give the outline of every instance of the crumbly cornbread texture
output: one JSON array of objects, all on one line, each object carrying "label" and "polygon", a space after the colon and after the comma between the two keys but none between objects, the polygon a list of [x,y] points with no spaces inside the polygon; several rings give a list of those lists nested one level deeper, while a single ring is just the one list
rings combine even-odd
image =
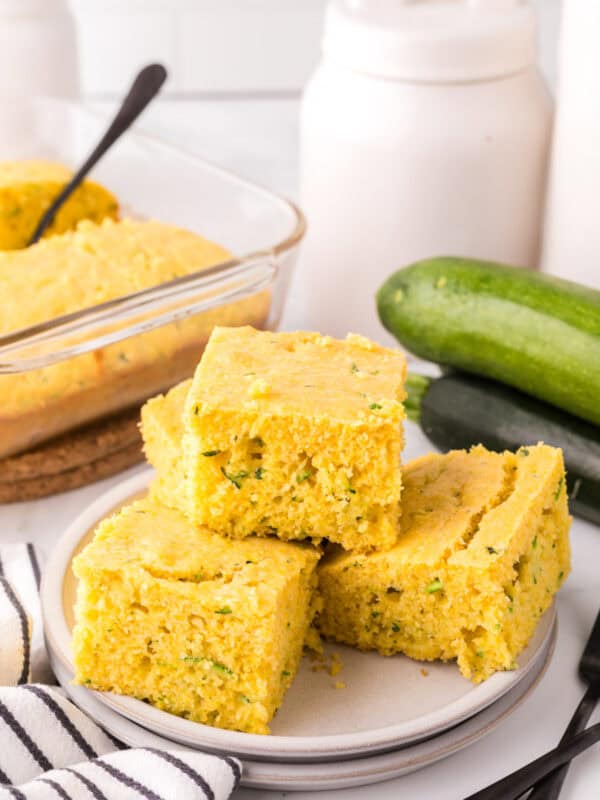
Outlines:
[{"label": "crumbly cornbread texture", "polygon": [[320,587],[325,605],[317,624],[325,637],[387,655],[401,652],[420,660],[457,659],[462,674],[478,682],[498,670],[511,669],[569,570],[570,555],[568,533],[570,525],[566,494],[562,451],[546,446],[523,447],[516,453],[493,454],[480,446],[468,452],[454,451],[446,455],[429,454],[405,465],[402,507],[402,533],[394,549],[360,556],[339,550],[325,558],[320,566]]},{"label": "crumbly cornbread texture", "polygon": [[318,552],[310,546],[254,538],[237,543],[193,525],[177,512],[147,500],[141,500],[101,523],[92,542],[74,561],[74,571],[79,579],[73,646],[77,682],[102,691],[111,691],[136,697],[169,712],[213,726],[263,734],[269,732],[269,724],[297,670],[311,616]]},{"label": "crumbly cornbread texture", "polygon": [[214,329],[185,402],[183,447],[189,512],[194,520],[233,537],[274,534],[283,539],[328,538],[351,551],[390,547],[397,540],[401,485],[401,465],[405,357],[399,352],[386,349],[362,337],[350,334],[343,342],[314,333],[264,333],[248,327]]},{"label": "crumbly cornbread texture", "polygon": [[[40,442],[93,419],[133,405],[192,375],[213,326],[219,322],[234,325],[251,321],[258,326],[265,323],[270,305],[270,292],[266,291],[211,309],[188,318],[41,369],[0,376],[0,457],[26,450]],[[105,220],[100,226],[84,220],[75,231],[46,239],[24,250],[0,253],[0,335],[176,279],[230,259],[230,251],[189,231],[155,221]]]},{"label": "crumbly cornbread texture", "polygon": [[[0,163],[0,250],[12,250],[26,247],[42,216],[72,176],[72,171],[59,163],[44,161],[12,161]],[[87,219],[98,222],[106,218],[116,218],[118,214],[118,202],[114,195],[99,184],[86,179],[73,193],[58,211],[52,223],[45,232],[44,237],[62,233],[75,227],[80,220]]]}]

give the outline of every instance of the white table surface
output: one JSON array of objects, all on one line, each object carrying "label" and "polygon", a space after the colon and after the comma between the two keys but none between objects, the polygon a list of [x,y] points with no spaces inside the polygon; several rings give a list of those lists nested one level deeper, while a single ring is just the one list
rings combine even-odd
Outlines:
[{"label": "white table surface", "polygon": [[[238,790],[234,800],[272,800],[290,795],[298,800],[337,800],[341,798],[379,800],[459,800],[555,746],[584,690],[577,677],[577,663],[600,604],[600,530],[595,526],[576,519],[572,527],[573,571],[558,597],[559,629],[556,652],[548,671],[532,696],[498,729],[468,749],[419,772],[388,782],[350,790],[315,793],[290,793]],[[230,101],[165,102],[148,111],[142,126],[293,198],[297,192],[297,101],[290,99],[255,100]],[[71,520],[99,494],[132,474],[134,469],[121,475],[82,489],[43,500],[0,507],[0,536],[2,541],[33,541],[46,555]],[[572,767],[561,797],[565,800],[598,800],[600,796],[600,750],[597,746],[579,757]],[[302,327],[302,318],[291,297],[282,325],[288,328]],[[421,434],[414,426],[411,430],[411,441],[417,442]],[[600,720],[599,711],[593,719]]]}]

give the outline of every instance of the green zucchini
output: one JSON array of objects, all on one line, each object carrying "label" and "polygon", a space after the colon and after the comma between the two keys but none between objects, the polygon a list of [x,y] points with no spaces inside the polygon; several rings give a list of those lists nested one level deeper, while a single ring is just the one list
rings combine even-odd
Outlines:
[{"label": "green zucchini", "polygon": [[562,448],[567,471],[567,483],[571,512],[600,525],[600,429],[588,423],[514,389],[483,378],[457,372],[452,372],[435,379],[409,374],[406,387],[408,396],[405,404],[408,417],[417,422],[430,440],[442,451],[468,448],[475,444],[481,444],[493,451],[517,450],[520,446],[540,442]]},{"label": "green zucchini", "polygon": [[529,270],[466,259],[439,258],[416,263],[394,273],[380,289],[377,296],[379,315],[385,327],[411,352],[425,359],[499,380],[589,421],[600,424],[600,291]]}]

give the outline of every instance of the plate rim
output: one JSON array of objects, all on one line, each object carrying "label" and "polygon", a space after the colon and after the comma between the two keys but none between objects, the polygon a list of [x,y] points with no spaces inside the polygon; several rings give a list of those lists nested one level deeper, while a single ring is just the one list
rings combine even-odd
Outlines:
[{"label": "plate rim", "polygon": [[[284,791],[302,791],[335,790],[370,785],[405,775],[433,764],[465,749],[494,731],[531,696],[544,677],[551,662],[557,640],[557,620],[552,624],[551,635],[541,648],[544,657],[538,667],[499,700],[476,715],[434,737],[383,753],[369,754],[341,761],[316,762],[255,761],[242,757],[243,767],[241,785],[248,788]],[[58,676],[59,681],[70,699],[87,714],[118,738],[121,733],[113,727],[110,720],[116,720],[150,738],[150,742],[128,742],[131,747],[157,746],[170,749],[178,743],[147,730],[103,704],[84,687],[72,684],[67,677]],[[310,770],[327,770],[326,774],[310,774]],[[393,759],[407,757],[400,766]],[[100,719],[95,716],[96,708],[100,709]],[[331,774],[332,768],[338,768],[339,772]],[[288,770],[294,770],[297,775],[289,775]],[[50,651],[51,662],[54,654]]]},{"label": "plate rim", "polygon": [[[107,707],[143,727],[160,730],[170,739],[185,745],[191,739],[202,747],[237,753],[240,757],[268,760],[276,751],[287,759],[297,761],[334,758],[350,758],[404,746],[437,735],[479,713],[517,686],[535,666],[552,632],[556,617],[556,606],[555,601],[542,618],[545,622],[545,632],[538,626],[538,645],[527,664],[514,671],[499,672],[480,684],[474,685],[472,692],[477,692],[477,702],[465,703],[466,695],[416,719],[391,725],[348,733],[317,736],[262,735],[216,728],[181,718],[130,697],[84,689],[93,693]],[[44,632],[56,658],[72,673],[73,667],[70,648],[71,636],[64,614],[62,599],[64,578],[70,566],[73,552],[82,538],[101,518],[135,494],[144,490],[155,473],[151,468],[147,468],[101,494],[74,519],[56,543],[46,565],[42,579],[40,595]]]}]

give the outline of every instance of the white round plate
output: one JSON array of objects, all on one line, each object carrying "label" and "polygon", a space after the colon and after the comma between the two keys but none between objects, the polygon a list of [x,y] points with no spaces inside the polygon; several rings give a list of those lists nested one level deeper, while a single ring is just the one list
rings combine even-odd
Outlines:
[{"label": "white round plate", "polygon": [[[382,754],[331,762],[268,762],[243,759],[242,785],[246,787],[285,791],[308,791],[346,789],[392,779],[417,770],[451,755],[472,744],[495,729],[529,696],[543,676],[550,661],[556,638],[556,625],[554,623],[551,635],[541,650],[536,665],[518,685],[485,710],[450,730],[428,740]],[[72,674],[68,672],[49,646],[50,659],[56,675],[66,692],[79,707],[119,740],[132,747],[154,747],[167,750],[179,749],[180,745],[153,733],[122,716],[98,700],[98,694],[71,684]]]},{"label": "white round plate", "polygon": [[[553,606],[541,619],[530,645],[520,656],[518,670],[498,673],[477,686],[463,678],[454,664],[437,662],[422,664],[401,655],[383,658],[376,653],[364,653],[342,646],[326,647],[327,652],[339,652],[343,665],[342,672],[333,679],[327,672],[313,671],[311,661],[304,658],[297,676],[272,726],[273,736],[263,736],[213,728],[169,714],[139,700],[110,693],[95,693],[95,697],[113,711],[171,740],[193,747],[236,754],[244,758],[289,761],[338,760],[395,749],[436,735],[480,712],[518,685],[536,667],[551,635],[555,614]],[[71,638],[76,580],[71,569],[72,558],[91,537],[95,527],[100,520],[145,490],[153,472],[146,470],[104,494],[73,522],[56,546],[45,570],[41,598],[46,636],[56,659],[63,664],[65,671],[72,673]],[[335,689],[336,681],[344,682],[345,688]]]}]

